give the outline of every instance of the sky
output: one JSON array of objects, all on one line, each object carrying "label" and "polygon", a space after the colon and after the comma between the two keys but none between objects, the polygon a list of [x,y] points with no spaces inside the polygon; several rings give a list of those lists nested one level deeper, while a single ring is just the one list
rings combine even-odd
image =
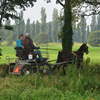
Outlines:
[{"label": "sky", "polygon": [[[33,7],[31,8],[27,8],[25,12],[24,10],[24,16],[23,16],[26,24],[27,19],[30,18],[30,20],[31,24],[34,20],[36,22],[38,19],[40,23],[41,21],[41,9],[43,6],[46,10],[47,20],[46,18],[47,22],[52,21],[52,17],[53,11],[54,8],[58,9],[58,14],[59,14],[62,8],[63,7],[59,4],[56,4],[56,0],[51,0],[51,3],[46,3],[46,1],[42,0],[37,0],[37,2],[35,2]],[[87,17],[87,24],[89,25],[91,22],[91,18],[89,17]],[[20,11],[19,9],[18,12]]]},{"label": "sky", "polygon": [[33,7],[31,8],[27,8],[25,12],[24,10],[24,19],[26,24],[26,21],[29,17],[32,24],[33,20],[34,21],[40,20],[38,21],[41,22],[41,9],[43,6],[46,10],[47,20],[46,18],[47,22],[52,21],[52,17],[53,9],[56,8],[58,9],[58,13],[60,13],[60,11],[62,8],[63,7],[59,4],[55,4],[57,3],[55,1],[57,0],[52,0],[52,2],[50,3],[46,3],[46,1],[42,0],[37,0],[39,1],[35,2]]}]

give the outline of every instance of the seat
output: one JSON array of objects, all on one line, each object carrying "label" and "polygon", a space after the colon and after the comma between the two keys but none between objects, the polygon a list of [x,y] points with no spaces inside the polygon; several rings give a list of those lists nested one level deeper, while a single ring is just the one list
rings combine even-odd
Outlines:
[{"label": "seat", "polygon": [[[17,57],[21,57],[22,59],[23,60],[29,59],[28,58],[28,56],[30,53],[26,47],[25,49],[24,47],[24,49],[21,47],[14,47],[14,49],[15,49],[17,53],[16,54]],[[31,53],[33,56],[33,59],[36,58],[37,54],[35,53]]]}]

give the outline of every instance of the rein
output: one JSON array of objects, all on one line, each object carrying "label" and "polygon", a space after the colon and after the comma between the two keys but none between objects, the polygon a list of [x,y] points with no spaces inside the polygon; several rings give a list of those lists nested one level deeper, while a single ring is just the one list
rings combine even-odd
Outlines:
[{"label": "rein", "polygon": [[[53,49],[43,48],[39,48],[41,49],[48,50],[58,51],[62,51],[64,50]],[[72,53],[76,56],[78,55],[75,53],[75,51],[69,51],[68,52]],[[85,52],[79,51],[77,51],[76,52],[83,53]]]},{"label": "rein", "polygon": [[55,49],[51,49],[45,48],[41,48],[39,49],[49,50],[60,51],[62,50]]}]

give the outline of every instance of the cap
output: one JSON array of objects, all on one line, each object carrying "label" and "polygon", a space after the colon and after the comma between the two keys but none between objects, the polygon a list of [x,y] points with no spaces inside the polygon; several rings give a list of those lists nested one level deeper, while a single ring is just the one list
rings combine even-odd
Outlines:
[{"label": "cap", "polygon": [[30,36],[30,34],[28,33],[26,33],[25,36]]}]

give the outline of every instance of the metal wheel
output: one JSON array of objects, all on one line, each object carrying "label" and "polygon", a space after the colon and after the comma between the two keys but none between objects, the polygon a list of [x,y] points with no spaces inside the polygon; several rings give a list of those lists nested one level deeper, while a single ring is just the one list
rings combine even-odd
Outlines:
[{"label": "metal wheel", "polygon": [[51,73],[51,68],[49,64],[45,62],[43,64],[42,62],[39,66],[39,69],[38,69],[40,73],[42,76],[46,75],[50,75]]},{"label": "metal wheel", "polygon": [[27,75],[31,75],[31,77],[34,73],[34,71],[31,65],[26,65],[22,67],[21,72],[22,77],[23,76]]}]

